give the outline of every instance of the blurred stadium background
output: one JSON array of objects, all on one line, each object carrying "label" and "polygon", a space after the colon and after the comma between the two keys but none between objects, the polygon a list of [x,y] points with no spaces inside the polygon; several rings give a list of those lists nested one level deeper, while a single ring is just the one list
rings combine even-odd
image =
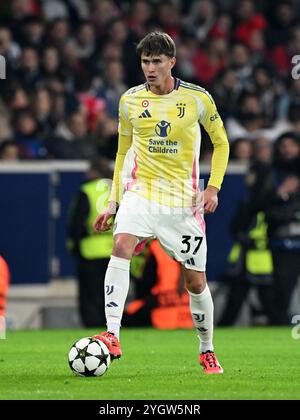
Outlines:
[{"label": "blurred stadium background", "polygon": [[[143,0],[130,1],[94,0],[2,0],[0,4],[0,54],[6,58],[6,79],[0,80],[0,253],[8,264],[11,275],[11,282],[7,305],[7,321],[10,328],[71,327],[80,325],[77,309],[77,290],[74,261],[66,250],[68,209],[85,176],[90,160],[104,157],[113,168],[117,144],[117,115],[119,98],[126,89],[143,81],[134,45],[149,31],[158,28],[170,34],[177,43],[176,76],[204,87],[212,93],[226,126],[231,147],[230,164],[221,194],[218,212],[207,219],[208,244],[213,253],[208,253],[208,279],[214,292],[217,320],[226,301],[226,284],[222,281],[233,242],[230,225],[241,200],[247,196],[248,188],[244,178],[252,164],[260,159],[268,165],[272,165],[272,148],[279,136],[287,132],[292,133],[298,143],[298,159],[300,155],[300,79],[292,76],[292,57],[300,53],[300,1],[204,0],[185,1]],[[247,325],[256,322],[250,309],[258,303],[254,289],[248,297],[235,323]],[[207,179],[211,154],[210,142],[203,132],[201,163],[202,176]],[[300,291],[296,288],[289,309],[291,314],[300,314]]]}]

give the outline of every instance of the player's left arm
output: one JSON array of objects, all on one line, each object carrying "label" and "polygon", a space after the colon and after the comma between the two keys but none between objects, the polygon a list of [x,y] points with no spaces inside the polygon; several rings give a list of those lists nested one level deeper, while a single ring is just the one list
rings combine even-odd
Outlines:
[{"label": "player's left arm", "polygon": [[229,153],[229,144],[223,122],[218,112],[215,104],[211,96],[205,94],[202,101],[204,108],[200,117],[200,123],[203,125],[209,136],[213,145],[213,152],[211,164],[211,172],[207,187],[204,192],[204,201],[203,205],[205,213],[213,213],[216,209],[218,205],[218,193],[221,187],[228,163]]}]

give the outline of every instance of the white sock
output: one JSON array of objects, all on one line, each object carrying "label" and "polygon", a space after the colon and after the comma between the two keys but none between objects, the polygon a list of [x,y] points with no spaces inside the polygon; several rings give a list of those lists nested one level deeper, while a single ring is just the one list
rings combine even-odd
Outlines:
[{"label": "white sock", "polygon": [[112,322],[107,322],[107,331],[114,334],[118,339],[119,341],[120,333],[120,324]]},{"label": "white sock", "polygon": [[105,277],[105,311],[108,331],[113,333],[119,339],[121,321],[128,292],[129,286],[129,280],[130,260],[125,259],[113,256],[111,256],[110,262],[109,262]]},{"label": "white sock", "polygon": [[207,284],[205,288],[200,294],[195,294],[188,291],[190,298],[190,307],[192,318],[200,340],[200,353],[214,350],[213,345],[213,314],[214,308],[212,299],[210,291]]}]

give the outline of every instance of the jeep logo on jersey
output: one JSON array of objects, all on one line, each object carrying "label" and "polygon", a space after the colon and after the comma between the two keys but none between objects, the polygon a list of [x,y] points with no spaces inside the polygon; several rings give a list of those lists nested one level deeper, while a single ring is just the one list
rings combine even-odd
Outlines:
[{"label": "jeep logo on jersey", "polygon": [[163,120],[156,124],[155,131],[158,136],[163,137],[167,137],[171,130],[171,123],[167,121]]},{"label": "jeep logo on jersey", "polygon": [[179,112],[177,116],[177,117],[182,118],[184,117],[185,113],[185,108],[186,104],[184,103],[177,103],[176,106]]}]

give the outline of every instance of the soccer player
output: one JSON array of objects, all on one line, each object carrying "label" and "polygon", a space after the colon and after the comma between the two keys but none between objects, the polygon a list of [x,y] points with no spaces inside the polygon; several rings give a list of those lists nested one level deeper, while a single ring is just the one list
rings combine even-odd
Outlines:
[{"label": "soccer player", "polygon": [[[218,203],[218,195],[228,162],[229,146],[224,126],[211,96],[206,90],[196,85],[182,81],[172,76],[172,70],[176,61],[176,50],[174,42],[167,33],[151,32],[136,46],[147,83],[129,89],[120,99],[119,114],[119,142],[109,207],[95,219],[94,228],[97,233],[111,228],[110,218],[120,204],[114,223],[114,246],[105,279],[105,309],[107,324],[107,332],[97,335],[108,347],[112,358],[119,358],[122,354],[119,338],[121,320],[129,286],[129,273],[130,261],[134,253],[139,250],[147,239],[157,237],[166,252],[181,263],[186,287],[190,296],[190,305],[191,315],[200,340],[199,360],[206,374],[223,373],[214,351],[213,342],[213,302],[206,280],[205,269],[207,252],[203,212],[209,214],[216,210]],[[199,187],[199,159],[201,135],[199,123],[203,125],[210,137],[214,148],[211,165],[211,174],[206,189],[201,193]],[[122,199],[123,185],[125,191]]]}]

